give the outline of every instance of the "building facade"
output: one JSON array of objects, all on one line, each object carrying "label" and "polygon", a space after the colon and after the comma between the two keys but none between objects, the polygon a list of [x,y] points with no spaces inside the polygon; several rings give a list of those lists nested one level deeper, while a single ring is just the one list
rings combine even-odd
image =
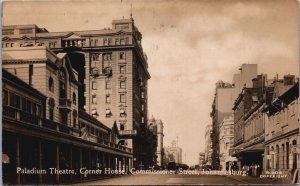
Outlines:
[{"label": "building facade", "polygon": [[230,117],[225,117],[222,122],[221,122],[219,131],[220,131],[219,139],[220,149],[220,162],[221,170],[231,170],[233,166],[236,162],[237,160],[236,158],[229,155],[229,152],[231,148],[232,150],[234,139],[234,123],[233,116],[228,116]]},{"label": "building facade", "polygon": [[207,125],[205,129],[205,164],[207,168],[211,168],[212,162],[212,153],[213,151],[212,146],[213,148],[212,143],[212,125]]},{"label": "building facade", "polygon": [[153,128],[153,130],[157,137],[157,145],[155,154],[156,156],[156,165],[160,166],[160,168],[163,164],[163,136],[164,138],[163,128],[164,128],[162,120],[156,119],[152,116],[148,122],[149,127]]},{"label": "building facade", "polygon": [[165,155],[167,158],[168,159],[166,163],[170,162],[174,162],[178,164],[182,164],[182,149],[179,147],[178,146],[177,142],[174,140],[173,139],[171,146],[165,147],[164,149]]},{"label": "building facade", "polygon": [[214,99],[212,107],[212,111],[210,116],[212,117],[212,129],[213,133],[212,138],[212,146],[213,151],[212,158],[212,169],[216,170],[220,169],[220,150],[219,137],[220,133],[219,131],[221,122],[222,122],[224,118],[230,116],[232,113],[232,108],[234,88],[230,83],[224,83],[223,81],[219,81],[216,83],[216,87]]},{"label": "building facade", "polygon": [[50,32],[35,25],[21,25],[3,26],[2,47],[8,48],[34,46],[38,45],[46,46],[52,50],[55,54],[63,52],[68,54],[73,67],[78,73],[79,91],[77,96],[79,99],[78,106],[110,128],[115,122],[123,138],[119,142],[126,147],[133,148],[134,158],[133,162],[135,166],[139,163],[145,161],[145,154],[142,153],[147,143],[146,133],[148,120],[147,111],[148,106],[147,93],[148,86],[147,82],[150,77],[148,70],[147,57],[143,51],[141,40],[142,40],[142,35],[134,24],[134,19],[112,20],[112,28],[88,31],[60,32]]},{"label": "building facade", "polygon": [[[112,128],[106,126],[78,107],[78,83],[76,71],[72,68],[71,63],[67,55],[63,54],[57,55],[45,47],[41,46],[36,47],[12,48],[3,50],[3,67],[2,71],[3,89],[3,110],[2,131],[3,147],[2,151],[3,159],[3,183],[8,184],[52,184],[80,182],[84,180],[93,179],[107,176],[103,173],[92,175],[87,174],[83,171],[87,169],[102,170],[105,168],[127,172],[132,164],[132,149],[122,146],[117,143],[118,139],[118,129],[115,123]],[[69,173],[57,174],[57,170],[70,170]],[[71,172],[76,170],[77,174]]]},{"label": "building facade", "polygon": [[[299,92],[299,82],[297,82],[282,94],[275,98],[265,109],[267,116],[267,122],[265,132],[265,141],[264,172],[268,173],[276,171],[280,171],[282,174],[287,175],[288,182],[296,183],[299,182],[299,119],[298,112],[299,104],[298,106]],[[289,82],[285,80],[286,84]]]}]

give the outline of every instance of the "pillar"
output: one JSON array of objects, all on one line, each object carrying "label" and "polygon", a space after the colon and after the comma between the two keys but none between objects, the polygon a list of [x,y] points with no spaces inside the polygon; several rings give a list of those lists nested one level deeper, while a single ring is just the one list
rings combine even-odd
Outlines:
[{"label": "pillar", "polygon": [[[16,167],[20,167],[20,146],[19,142],[20,144],[19,138],[20,137],[16,136]],[[20,172],[19,174],[18,172],[17,177],[16,183],[19,184],[20,184]]]},{"label": "pillar", "polygon": [[[57,142],[56,147],[56,168],[58,171],[60,166],[59,157],[59,145]],[[56,174],[56,182],[59,183],[59,174]]]},{"label": "pillar", "polygon": [[[42,141],[40,140],[38,141],[38,145],[39,159],[39,170],[42,170],[43,166],[42,165],[42,155],[43,157],[42,150]],[[39,174],[39,182],[41,185],[42,181],[43,174]]]},{"label": "pillar", "polygon": [[[70,165],[69,169],[71,169],[72,171],[73,167],[73,149],[71,145],[70,148],[70,158],[69,162],[70,160]],[[71,173],[70,176],[70,180],[73,180],[73,177]]]},{"label": "pillar", "polygon": [[[79,168],[82,168],[82,150],[80,147],[79,152],[79,166],[80,164]],[[82,180],[82,174],[80,174],[80,180]]]}]

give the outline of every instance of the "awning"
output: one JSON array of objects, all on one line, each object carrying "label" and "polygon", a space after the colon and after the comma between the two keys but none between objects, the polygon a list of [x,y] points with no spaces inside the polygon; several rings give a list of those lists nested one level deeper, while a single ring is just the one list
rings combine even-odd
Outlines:
[{"label": "awning", "polygon": [[263,153],[264,151],[264,144],[260,143],[256,144],[252,146],[246,148],[240,151],[240,153],[247,153],[256,152],[261,153],[259,152]]},{"label": "awning", "polygon": [[120,114],[125,114],[125,110],[123,109],[121,109],[120,112]]}]

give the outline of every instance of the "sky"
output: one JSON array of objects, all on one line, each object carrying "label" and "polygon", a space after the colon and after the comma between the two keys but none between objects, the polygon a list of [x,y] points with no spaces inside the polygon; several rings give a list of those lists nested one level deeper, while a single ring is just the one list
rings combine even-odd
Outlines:
[{"label": "sky", "polygon": [[132,4],[132,12],[135,24],[143,35],[142,44],[144,50],[148,57],[149,71],[151,75],[148,86],[148,102],[149,115],[162,120],[164,124],[164,146],[168,146],[178,136],[179,145],[183,150],[183,161],[188,164],[194,164],[198,162],[198,153],[204,150],[204,130],[207,125],[212,123],[210,115],[215,88],[215,83],[220,80],[232,83],[233,74],[238,73],[238,69],[242,64],[249,63],[258,64],[258,73],[268,73],[268,78],[272,78],[277,74],[281,77],[285,74],[294,74],[298,77],[299,68],[298,61],[298,6],[297,1],[287,0],[254,0],[244,1],[232,0],[221,1],[207,0],[113,0],[79,1],[16,1],[3,3],[3,25],[26,24],[36,24],[40,27],[44,27],[50,32],[61,31],[94,30],[111,27],[111,21],[116,19],[129,18]]}]

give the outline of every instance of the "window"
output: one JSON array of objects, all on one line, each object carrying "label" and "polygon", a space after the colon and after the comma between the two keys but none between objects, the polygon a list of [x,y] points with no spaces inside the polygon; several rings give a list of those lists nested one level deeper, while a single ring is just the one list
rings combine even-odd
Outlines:
[{"label": "window", "polygon": [[120,101],[121,103],[125,103],[126,101],[126,99],[125,94],[120,94]]},{"label": "window", "polygon": [[125,65],[120,65],[120,72],[121,74],[125,74],[126,72]]},{"label": "window", "polygon": [[142,104],[141,106],[141,110],[144,111],[144,105]]},{"label": "window", "polygon": [[125,59],[125,52],[120,52],[119,55],[119,59]]},{"label": "window", "polygon": [[126,44],[129,44],[129,38],[127,36],[126,40]]},{"label": "window", "polygon": [[76,128],[77,124],[77,112],[75,109],[73,112],[73,127]]},{"label": "window", "polygon": [[108,40],[108,45],[111,45],[112,43],[112,39],[110,37]]},{"label": "window", "polygon": [[8,106],[8,92],[5,90],[3,90],[2,95],[3,95],[2,100],[2,104],[6,106],[7,104]]},{"label": "window", "polygon": [[120,126],[120,130],[123,130],[121,131],[125,130],[125,124],[121,123]]},{"label": "window", "polygon": [[24,29],[20,29],[19,32],[21,34],[32,34],[33,33],[33,29],[31,28],[28,28]]},{"label": "window", "polygon": [[51,108],[49,110],[49,120],[52,120],[53,122],[54,114],[54,110],[55,109]]},{"label": "window", "polygon": [[13,93],[9,93],[9,105],[13,107],[15,107],[15,94]]},{"label": "window", "polygon": [[42,115],[41,105],[37,105],[37,115],[40,116]]},{"label": "window", "polygon": [[97,110],[95,109],[93,109],[92,111],[92,115],[95,119],[98,115]]},{"label": "window", "polygon": [[37,115],[36,103],[32,103],[32,113],[35,115]]},{"label": "window", "polygon": [[14,33],[14,29],[6,29],[8,30],[3,30],[2,33],[4,35],[13,35]]},{"label": "window", "polygon": [[111,110],[110,109],[106,109],[106,113],[105,111],[106,117],[110,117],[111,115]]},{"label": "window", "polygon": [[121,45],[125,45],[125,39],[120,39],[120,43]]},{"label": "window", "polygon": [[97,99],[95,94],[93,95],[92,96],[92,103],[95,104],[97,103]]},{"label": "window", "polygon": [[125,117],[126,115],[125,109],[123,108],[121,108],[120,111],[120,117]]},{"label": "window", "polygon": [[68,119],[68,114],[66,113],[61,113],[61,122],[62,124],[67,125]]},{"label": "window", "polygon": [[25,111],[26,111],[26,99],[24,98],[22,98],[22,110]]},{"label": "window", "polygon": [[77,93],[73,92],[73,104],[76,105],[77,99],[76,94]]},{"label": "window", "polygon": [[144,98],[144,92],[142,90],[141,94],[141,98]]},{"label": "window", "polygon": [[111,60],[111,56],[112,58],[111,54],[105,54],[104,53],[103,58],[104,61]]},{"label": "window", "polygon": [[29,113],[31,113],[32,109],[32,106],[31,101],[27,100],[26,103],[26,111]]},{"label": "window", "polygon": [[14,43],[11,43],[11,47],[14,47]]},{"label": "window", "polygon": [[119,39],[115,39],[115,45],[119,45]]},{"label": "window", "polygon": [[120,80],[120,87],[121,89],[125,89],[126,87],[126,83],[123,79],[121,82]]},{"label": "window", "polygon": [[93,40],[91,38],[90,42],[90,46],[93,46]]},{"label": "window", "polygon": [[141,123],[144,123],[144,117],[141,117]]},{"label": "window", "polygon": [[108,44],[108,40],[106,39],[104,39],[103,44],[105,46],[109,45]]},{"label": "window", "polygon": [[98,39],[95,39],[95,46],[99,45],[98,44]]},{"label": "window", "polygon": [[21,108],[21,100],[20,96],[16,95],[15,96],[15,107],[19,109]]},{"label": "window", "polygon": [[110,103],[111,102],[111,98],[109,94],[107,94],[106,97],[106,103]]},{"label": "window", "polygon": [[111,84],[110,80],[106,80],[105,85],[106,89],[110,89],[111,88]]},{"label": "window", "polygon": [[54,92],[54,84],[53,79],[51,76],[49,79],[49,91]]},{"label": "window", "polygon": [[32,85],[33,69],[33,65],[31,63],[29,66],[29,85]]},{"label": "window", "polygon": [[92,89],[95,90],[97,89],[97,82],[96,81],[92,81]]}]

